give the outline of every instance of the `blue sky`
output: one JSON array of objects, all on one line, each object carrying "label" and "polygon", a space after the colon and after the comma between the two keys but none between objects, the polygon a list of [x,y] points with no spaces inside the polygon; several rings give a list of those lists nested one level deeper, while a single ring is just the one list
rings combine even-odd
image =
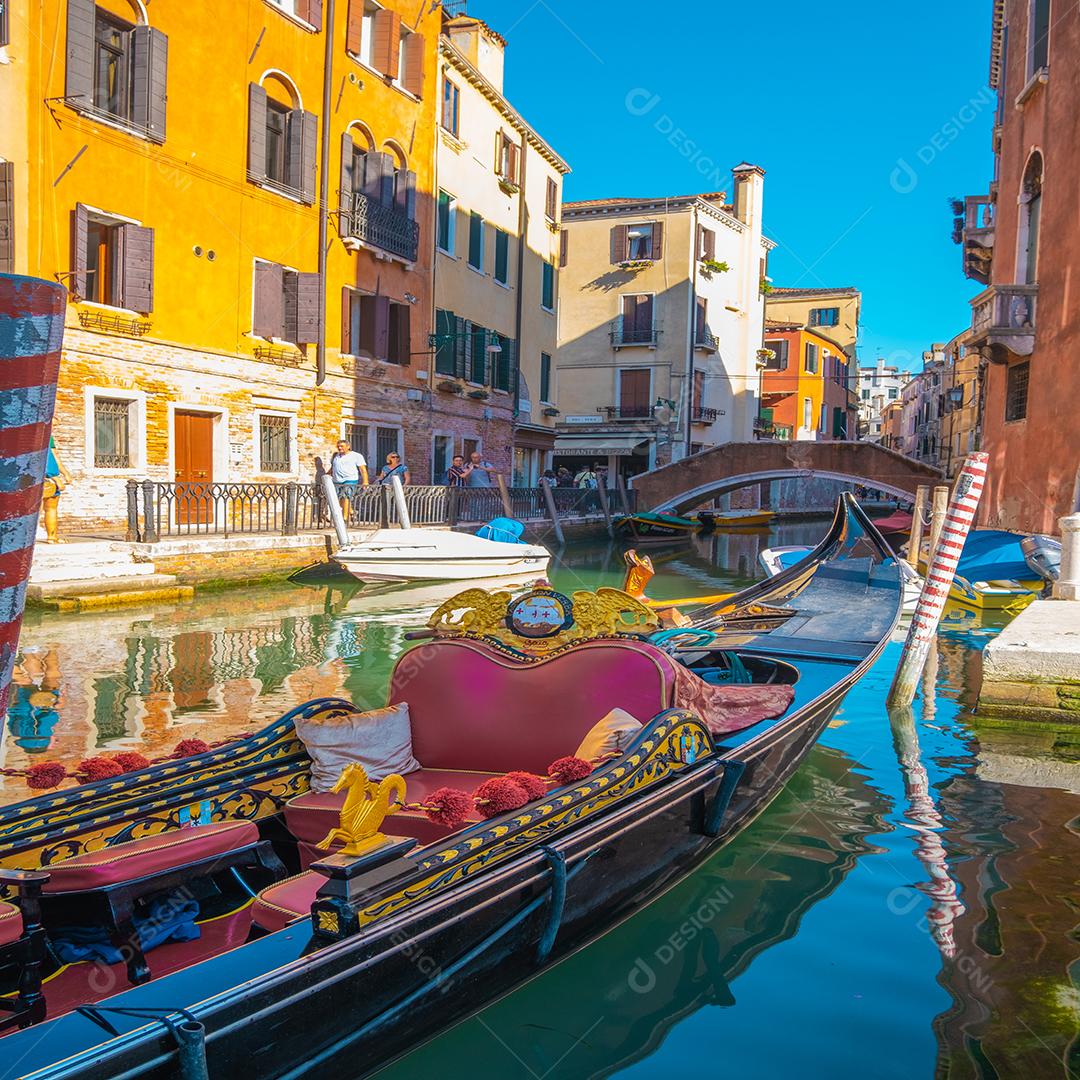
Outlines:
[{"label": "blue sky", "polygon": [[880,355],[904,367],[918,367],[930,342],[947,340],[970,322],[967,301],[981,288],[962,277],[960,249],[951,242],[950,197],[986,192],[992,173],[990,142],[995,97],[987,86],[991,0],[915,0],[903,5],[836,0],[828,5],[785,0],[751,4],[580,0],[470,0],[468,13],[484,19],[507,38],[506,96],[572,165],[565,198],[672,194],[730,188],[730,168],[745,158],[766,168],[765,232],[780,243],[770,268],[774,284],[792,286],[855,285],[863,291],[862,363]]}]

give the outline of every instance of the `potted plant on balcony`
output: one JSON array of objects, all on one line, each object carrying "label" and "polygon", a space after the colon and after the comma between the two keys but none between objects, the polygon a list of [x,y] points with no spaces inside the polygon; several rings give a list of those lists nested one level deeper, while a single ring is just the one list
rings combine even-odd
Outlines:
[{"label": "potted plant on balcony", "polygon": [[463,393],[463,387],[456,381],[449,379],[442,379],[437,384],[437,388],[445,392],[459,395]]},{"label": "potted plant on balcony", "polygon": [[730,268],[727,262],[714,259],[702,259],[700,262],[700,268],[703,276],[709,278],[715,273],[722,273],[727,272]]},{"label": "potted plant on balcony", "polygon": [[467,396],[475,400],[487,400],[490,396],[488,391],[485,389],[477,388],[469,391]]},{"label": "potted plant on balcony", "polygon": [[638,259],[634,260],[623,260],[618,264],[620,268],[627,271],[636,272],[647,268],[651,266],[654,261],[650,259]]},{"label": "potted plant on balcony", "polygon": [[510,178],[503,176],[499,176],[499,186],[506,194],[516,194],[520,189],[518,184]]},{"label": "potted plant on balcony", "polygon": [[556,417],[560,415],[560,411],[557,407],[551,406],[543,408],[543,415],[549,417]]}]

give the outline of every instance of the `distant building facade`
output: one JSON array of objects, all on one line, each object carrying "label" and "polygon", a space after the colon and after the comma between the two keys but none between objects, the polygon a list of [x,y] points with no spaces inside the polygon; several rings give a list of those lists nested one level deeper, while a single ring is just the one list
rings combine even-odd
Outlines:
[{"label": "distant building facade", "polygon": [[856,388],[859,404],[859,423],[860,437],[873,442],[880,442],[883,434],[883,412],[888,405],[900,400],[903,388],[911,377],[910,373],[892,365],[879,358],[873,366],[859,368]]},{"label": "distant building facade", "polygon": [[834,287],[813,289],[773,286],[768,290],[766,300],[766,318],[781,323],[795,323],[827,335],[831,340],[840,344],[852,362],[857,361],[857,345],[861,307],[861,293],[855,287]]},{"label": "distant building facade", "polygon": [[965,274],[988,287],[973,300],[969,344],[987,361],[982,426],[983,447],[990,455],[988,481],[979,513],[984,524],[1023,531],[1056,532],[1058,518],[1075,510],[1080,496],[1080,439],[1076,435],[1076,403],[1080,398],[1080,322],[1076,315],[1076,290],[1080,275],[1080,218],[1076,211],[1076,178],[1080,171],[1080,85],[1075,76],[1080,47],[1080,7],[1061,0],[994,0],[991,30],[991,85],[998,91],[999,105],[993,136],[995,167],[988,194],[966,198],[962,234]]},{"label": "distant building facade", "polygon": [[625,197],[564,204],[560,245],[561,299],[557,369],[560,416],[554,462],[573,468],[596,461],[629,476],[721,442],[751,439],[758,410],[758,355],[762,340],[766,259],[771,243],[762,236],[764,171],[745,163],[734,170],[734,200],[728,204],[724,193],[647,199]]}]

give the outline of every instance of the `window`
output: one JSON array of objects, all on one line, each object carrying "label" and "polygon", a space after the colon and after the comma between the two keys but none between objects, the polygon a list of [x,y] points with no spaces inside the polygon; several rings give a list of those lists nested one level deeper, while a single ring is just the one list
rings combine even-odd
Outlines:
[{"label": "window", "polygon": [[644,224],[631,227],[628,232],[628,250],[627,259],[632,260],[647,260],[653,258],[652,252],[653,224]]},{"label": "window", "polygon": [[662,247],[663,226],[661,222],[648,222],[631,225],[617,225],[612,228],[610,244],[610,260],[613,265],[629,261],[657,260],[661,257]]},{"label": "window", "polygon": [[497,282],[504,285],[508,284],[508,249],[509,239],[508,232],[499,228],[495,228],[495,255],[494,278]]},{"label": "window", "polygon": [[812,428],[812,399],[808,398],[804,398],[803,403],[803,428],[808,431]]},{"label": "window", "polygon": [[[0,160],[0,273],[14,273],[14,219],[15,211],[14,166],[12,162]],[[7,11],[7,0],[0,0],[0,15]]]},{"label": "window", "polygon": [[146,313],[153,311],[154,233],[151,229],[92,211],[82,204],[77,204],[73,212],[72,289],[80,299]]},{"label": "window", "polygon": [[130,401],[105,398],[94,398],[94,465],[98,468],[130,468],[132,464],[130,450]]},{"label": "window", "polygon": [[496,135],[495,168],[496,175],[505,183],[516,189],[519,183],[520,153],[520,147],[514,139],[500,130]]},{"label": "window", "polygon": [[551,356],[546,353],[541,353],[540,362],[540,377],[539,390],[541,402],[548,403],[552,401],[551,390]]},{"label": "window", "polygon": [[[298,196],[308,203],[314,202],[318,133],[318,122],[315,114],[296,108],[280,99],[292,93],[277,77],[266,79],[266,85],[249,83],[248,177],[252,182],[268,185]],[[267,86],[273,90],[275,97],[269,96]]]},{"label": "window", "polygon": [[618,345],[633,344],[652,344],[655,340],[655,332],[653,322],[653,296],[649,294],[635,294],[622,296],[622,311],[619,328],[614,337],[614,343]]},{"label": "window", "polygon": [[441,124],[443,128],[455,137],[459,137],[459,104],[460,92],[458,86],[448,78],[444,78],[443,85]]},{"label": "window", "polygon": [[432,469],[432,481],[437,484],[445,482],[454,457],[454,441],[452,435],[436,434],[433,438]]},{"label": "window", "polygon": [[379,339],[379,302],[385,302],[387,311],[387,343],[385,359],[392,363],[408,366],[410,362],[411,320],[411,305],[407,303],[400,303],[389,301],[382,297],[378,297],[376,307],[376,347],[378,351]]},{"label": "window", "polygon": [[351,449],[368,459],[369,453],[369,444],[370,428],[366,425],[346,422],[344,426],[344,437],[349,444]]},{"label": "window", "polygon": [[556,181],[551,177],[547,177],[546,182],[545,215],[548,221],[555,222],[558,214],[558,187]]},{"label": "window", "polygon": [[440,250],[448,254],[454,255],[455,238],[456,199],[444,190],[440,190],[438,195],[437,214],[437,244]]},{"label": "window", "polygon": [[1050,27],[1050,16],[1051,0],[1030,0],[1028,26],[1028,60],[1027,75],[1029,79],[1048,66],[1048,43]]},{"label": "window", "polygon": [[715,231],[704,226],[698,224],[698,242],[697,246],[698,250],[697,254],[699,260],[711,261],[715,259]]},{"label": "window", "polygon": [[484,222],[481,214],[474,211],[470,213],[469,228],[468,265],[476,270],[483,271],[484,237]]},{"label": "window", "polygon": [[131,66],[131,43],[133,26],[100,9],[95,10],[94,105],[97,109],[125,120],[130,118],[132,101]]},{"label": "window", "polygon": [[1021,250],[1020,259],[1024,283],[1033,284],[1037,282],[1039,239],[1041,216],[1042,155],[1036,152],[1032,156],[1025,171],[1020,199],[1020,229],[1018,238]]},{"label": "window", "polygon": [[507,392],[511,391],[516,342],[504,336],[493,332],[491,336],[492,344],[497,347],[498,351],[492,353],[492,385],[494,389]]},{"label": "window", "polygon": [[651,384],[651,368],[639,368],[637,369],[620,369],[619,374],[619,391],[618,416],[623,419],[646,418],[650,416],[652,411]]},{"label": "window", "polygon": [[861,398],[865,401],[870,401],[871,393],[869,389],[863,389],[861,392]]},{"label": "window", "polygon": [[709,345],[711,337],[708,325],[707,310],[707,298],[698,296],[696,300],[695,321],[695,345]]},{"label": "window", "polygon": [[487,357],[488,331],[482,326],[474,323],[470,324],[468,377],[469,381],[483,385],[487,384]]},{"label": "window", "polygon": [[436,336],[435,357],[435,370],[437,374],[448,375],[452,376],[456,374],[455,349],[457,341],[456,334],[456,321],[453,312],[437,308],[435,316],[435,332]]},{"label": "window", "polygon": [[545,261],[542,265],[542,282],[541,305],[545,310],[554,311],[554,267],[551,262]]},{"label": "window", "polygon": [[898,389],[894,387],[890,387],[887,391],[888,400],[892,401],[898,399]]},{"label": "window", "polygon": [[266,126],[265,130],[266,150],[264,175],[266,179],[284,186],[288,184],[287,154],[287,131],[290,113],[289,109],[277,102],[268,100],[266,110]]},{"label": "window", "polygon": [[1007,372],[1005,415],[1006,422],[1026,419],[1030,361],[1010,365]]},{"label": "window", "polygon": [[302,273],[256,258],[253,273],[253,334],[265,338],[289,341],[299,345],[317,342],[320,316],[320,286],[318,273]]},{"label": "window", "polygon": [[260,464],[260,471],[264,473],[291,473],[291,420],[290,416],[259,414]]},{"label": "window", "polygon": [[818,347],[815,343],[807,342],[805,349],[805,359],[804,368],[806,372],[816,374],[818,371]]},{"label": "window", "polygon": [[789,342],[785,339],[765,341],[764,347],[775,354],[771,359],[766,359],[766,370],[782,371],[787,369],[788,363]]},{"label": "window", "polygon": [[385,464],[387,456],[391,453],[401,453],[400,436],[400,428],[376,427],[376,459],[377,467],[380,468]]},{"label": "window", "polygon": [[815,308],[810,310],[810,326],[836,326],[839,322],[839,308]]},{"label": "window", "polygon": [[[360,46],[358,54],[361,60],[368,66],[374,68],[376,64],[375,41],[375,27],[376,17],[380,10],[374,3],[364,1],[362,5]],[[353,0],[358,4],[360,0]],[[350,8],[350,17],[352,6],[352,2]]]}]

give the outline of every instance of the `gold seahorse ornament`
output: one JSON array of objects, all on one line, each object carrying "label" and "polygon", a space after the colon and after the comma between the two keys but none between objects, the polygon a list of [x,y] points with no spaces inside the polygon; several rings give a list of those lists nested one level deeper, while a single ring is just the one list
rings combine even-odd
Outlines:
[{"label": "gold seahorse ornament", "polygon": [[405,800],[406,783],[402,776],[393,774],[377,782],[369,781],[364,767],[358,763],[350,763],[343,771],[331,791],[335,793],[347,791],[340,813],[339,826],[333,829],[318,846],[325,849],[340,841],[345,842],[339,853],[355,857],[381,846],[387,839],[380,829],[385,817],[397,811]]}]

